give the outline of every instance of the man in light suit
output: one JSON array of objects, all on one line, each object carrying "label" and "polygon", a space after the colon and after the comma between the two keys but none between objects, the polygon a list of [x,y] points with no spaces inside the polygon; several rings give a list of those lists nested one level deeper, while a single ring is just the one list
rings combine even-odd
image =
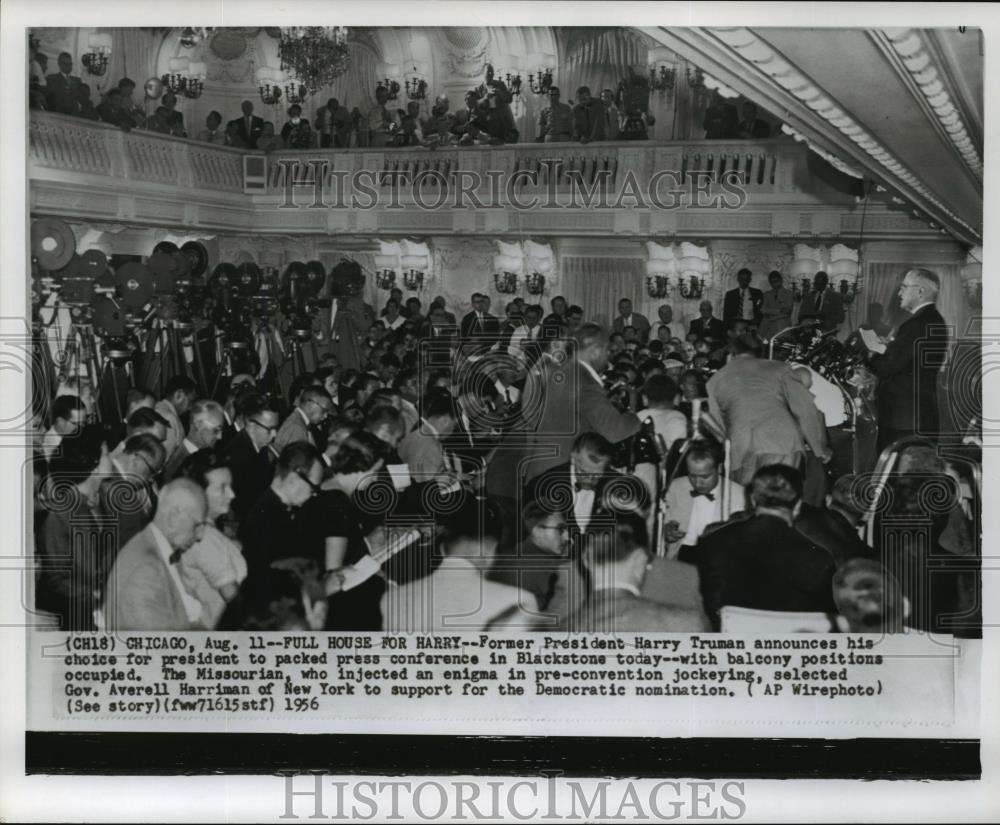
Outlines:
[{"label": "man in light suit", "polygon": [[640,593],[653,557],[644,520],[638,515],[619,515],[612,540],[608,541],[605,537],[594,537],[585,544],[584,557],[590,571],[592,590],[590,597],[566,622],[569,632],[704,632],[710,627],[704,613],[694,608],[663,604],[648,600]]},{"label": "man in light suit", "polygon": [[619,316],[613,320],[612,332],[623,333],[627,327],[634,327],[641,343],[648,343],[651,330],[650,321],[642,314],[633,312],[631,299],[623,298],[619,302]]},{"label": "man in light suit", "polygon": [[206,629],[200,621],[201,605],[185,588],[176,564],[182,554],[201,538],[207,515],[207,502],[203,488],[188,479],[178,479],[166,485],[160,492],[157,511],[151,524],[131,539],[120,551],[110,574],[106,589],[104,615],[108,629],[127,631],[181,631]]},{"label": "man in light suit", "polygon": [[763,299],[762,291],[750,286],[752,275],[751,270],[745,268],[738,270],[737,277],[738,287],[728,291],[724,296],[723,313],[723,323],[728,331],[737,320],[742,320],[759,327],[761,320],[761,311]]},{"label": "man in light suit", "polygon": [[685,462],[687,475],[677,478],[671,483],[666,496],[668,556],[690,564],[696,564],[697,544],[707,525],[725,520],[726,514],[722,510],[722,493],[725,486],[729,513],[746,510],[745,489],[722,475],[722,456],[706,442],[694,442],[686,455]]},{"label": "man in light suit", "polygon": [[429,481],[438,476],[453,471],[453,462],[444,449],[443,440],[454,431],[456,418],[453,400],[449,392],[430,393],[424,400],[421,420],[417,426],[403,438],[398,450],[400,457],[409,467],[410,476],[417,481]]},{"label": "man in light suit", "polygon": [[169,459],[180,446],[185,432],[180,417],[189,410],[195,399],[197,391],[197,385],[189,376],[178,374],[168,380],[164,389],[163,398],[155,404],[154,409],[168,422],[169,426],[164,443],[164,447]]},{"label": "man in light suit", "polygon": [[502,527],[499,515],[489,508],[483,514],[476,503],[467,503],[454,514],[444,517],[438,542],[444,557],[436,571],[429,576],[386,590],[381,603],[384,630],[411,632],[454,632],[486,629],[497,617],[515,614],[507,626],[523,630],[530,629],[538,616],[538,601],[532,593],[488,577],[499,542]]},{"label": "man in light suit", "polygon": [[948,339],[944,320],[935,305],[941,284],[936,274],[926,269],[914,269],[906,272],[899,290],[900,306],[911,315],[899,327],[893,340],[883,354],[872,357],[870,366],[878,378],[877,401],[879,433],[878,437],[879,451],[901,437],[916,435],[936,440],[941,429],[937,400],[937,377],[946,360]]},{"label": "man in light suit", "polygon": [[304,441],[316,447],[315,440],[310,429],[331,417],[333,413],[333,403],[328,393],[321,387],[308,387],[302,393],[298,404],[285,419],[274,440],[274,447],[280,453],[288,444]]},{"label": "man in light suit", "polygon": [[614,445],[636,433],[641,425],[635,413],[619,411],[608,398],[603,385],[601,375],[608,365],[608,342],[606,333],[599,325],[586,323],[581,325],[573,337],[574,358],[563,366],[554,365],[547,373],[548,381],[540,388],[541,396],[532,399],[532,405],[540,411],[530,439],[534,447],[534,458],[526,468],[529,479],[550,468],[568,462],[576,437],[587,432],[597,433]]},{"label": "man in light suit", "polygon": [[783,278],[780,272],[776,271],[769,272],[768,279],[771,289],[764,292],[761,310],[762,318],[761,326],[759,331],[762,338],[769,339],[778,333],[792,325],[791,319],[794,302],[791,291],[783,287]]},{"label": "man in light suit", "polygon": [[[804,464],[807,444],[815,456],[825,463],[833,456],[827,443],[824,421],[808,389],[792,375],[792,370],[786,363],[760,359],[761,343],[755,337],[744,335],[733,339],[731,346],[732,356],[727,364],[710,379],[707,385],[710,411],[732,443],[730,475],[740,484],[749,484],[757,470],[764,465],[784,464],[798,469]],[[820,504],[826,491],[822,490],[809,494],[809,503]]]},{"label": "man in light suit", "polygon": [[826,272],[820,271],[814,275],[812,291],[803,297],[798,317],[814,316],[821,319],[821,328],[825,331],[835,331],[845,319],[845,313],[842,300],[838,291],[829,288],[829,278]]}]

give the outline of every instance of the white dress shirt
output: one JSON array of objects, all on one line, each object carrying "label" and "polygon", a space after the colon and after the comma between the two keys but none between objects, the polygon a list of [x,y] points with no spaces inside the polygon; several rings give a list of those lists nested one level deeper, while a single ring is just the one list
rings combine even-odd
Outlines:
[{"label": "white dress shirt", "polygon": [[718,482],[710,493],[714,497],[715,501],[710,501],[707,496],[701,495],[693,498],[687,532],[681,543],[685,545],[694,546],[708,525],[721,520],[721,489]]},{"label": "white dress shirt", "polygon": [[171,579],[180,594],[188,618],[191,623],[197,622],[201,618],[202,608],[201,603],[187,591],[182,581],[177,565],[171,563],[170,559],[174,551],[167,539],[154,523],[149,526],[162,559],[166,565]]},{"label": "white dress shirt", "polygon": [[741,317],[746,320],[753,320],[754,316],[753,298],[749,288],[741,290]]},{"label": "white dress shirt", "polygon": [[587,527],[591,518],[595,499],[595,491],[586,489],[580,490],[576,490],[576,476],[575,469],[571,464],[570,469],[570,482],[573,487],[574,495],[574,517],[581,530],[585,530]]}]

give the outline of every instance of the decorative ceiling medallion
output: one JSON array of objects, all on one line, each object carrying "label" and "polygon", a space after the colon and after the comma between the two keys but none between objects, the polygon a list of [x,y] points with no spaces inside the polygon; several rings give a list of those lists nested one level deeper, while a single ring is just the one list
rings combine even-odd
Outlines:
[{"label": "decorative ceiling medallion", "polygon": [[242,30],[222,29],[211,38],[210,47],[213,53],[222,60],[233,60],[243,56],[247,49],[247,37],[241,33]]}]

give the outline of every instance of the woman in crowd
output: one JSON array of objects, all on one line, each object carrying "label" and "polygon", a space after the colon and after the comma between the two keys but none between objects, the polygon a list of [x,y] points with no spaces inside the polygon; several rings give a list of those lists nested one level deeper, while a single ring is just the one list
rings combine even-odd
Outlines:
[{"label": "woman in crowd", "polygon": [[283,127],[281,133],[281,140],[285,147],[291,149],[306,149],[313,148],[315,141],[315,134],[311,128],[308,120],[301,117],[301,107],[296,104],[289,107],[288,112],[288,120]]},{"label": "woman in crowd", "polygon": [[376,631],[382,628],[380,601],[384,588],[384,581],[380,575],[373,575],[350,589],[341,590],[346,577],[350,586],[353,572],[344,568],[362,563],[361,567],[372,566],[371,552],[384,544],[384,530],[380,527],[366,537],[363,525],[376,512],[380,519],[384,513],[385,501],[371,486],[383,464],[385,445],[376,436],[360,430],[352,433],[342,440],[330,460],[330,477],[323,485],[322,491],[314,500],[311,516],[320,520],[319,527],[324,538],[327,593],[329,600],[327,629],[343,631]]},{"label": "woman in crowd", "polygon": [[240,585],[247,575],[247,566],[239,544],[234,538],[235,530],[230,508],[235,495],[232,485],[232,473],[219,452],[211,449],[202,449],[188,457],[180,468],[180,476],[191,479],[205,490],[208,505],[207,520],[201,539],[182,555],[179,564],[181,576],[189,590],[203,606],[202,617],[207,628],[212,629],[216,627],[228,603],[236,597]]},{"label": "woman in crowd", "polygon": [[[112,467],[99,425],[87,425],[75,437],[63,439],[51,463],[43,504],[47,512],[37,540],[41,568],[36,602],[38,606],[59,616],[63,630],[80,631],[95,629],[95,612],[118,548],[113,529],[106,526],[106,514],[100,505],[100,488],[102,480],[110,475]],[[117,498],[112,490],[110,501],[122,500],[122,507],[127,504],[124,495]]]}]

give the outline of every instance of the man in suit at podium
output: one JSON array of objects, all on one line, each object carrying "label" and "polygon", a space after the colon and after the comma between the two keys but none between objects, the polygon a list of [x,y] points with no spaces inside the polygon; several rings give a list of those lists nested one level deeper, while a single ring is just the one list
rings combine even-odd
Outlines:
[{"label": "man in suit at podium", "polygon": [[752,271],[746,268],[738,270],[737,277],[738,287],[727,292],[724,297],[723,316],[723,322],[727,329],[732,327],[733,323],[738,320],[743,320],[755,326],[759,326],[762,318],[762,313],[763,294],[761,290],[751,287]]},{"label": "man in suit at podium", "polygon": [[257,140],[262,136],[264,123],[263,119],[253,115],[253,103],[249,100],[244,100],[241,105],[243,117],[230,121],[230,125],[235,124],[234,128],[243,148],[256,148]]},{"label": "man in suit at podium", "polygon": [[937,401],[937,376],[946,360],[948,339],[944,320],[935,305],[940,287],[938,275],[926,269],[913,269],[906,272],[899,290],[900,306],[911,316],[899,326],[895,337],[882,354],[873,356],[870,366],[879,379],[877,404],[879,432],[878,439],[879,451],[901,437],[916,435],[936,440],[941,429]]}]

